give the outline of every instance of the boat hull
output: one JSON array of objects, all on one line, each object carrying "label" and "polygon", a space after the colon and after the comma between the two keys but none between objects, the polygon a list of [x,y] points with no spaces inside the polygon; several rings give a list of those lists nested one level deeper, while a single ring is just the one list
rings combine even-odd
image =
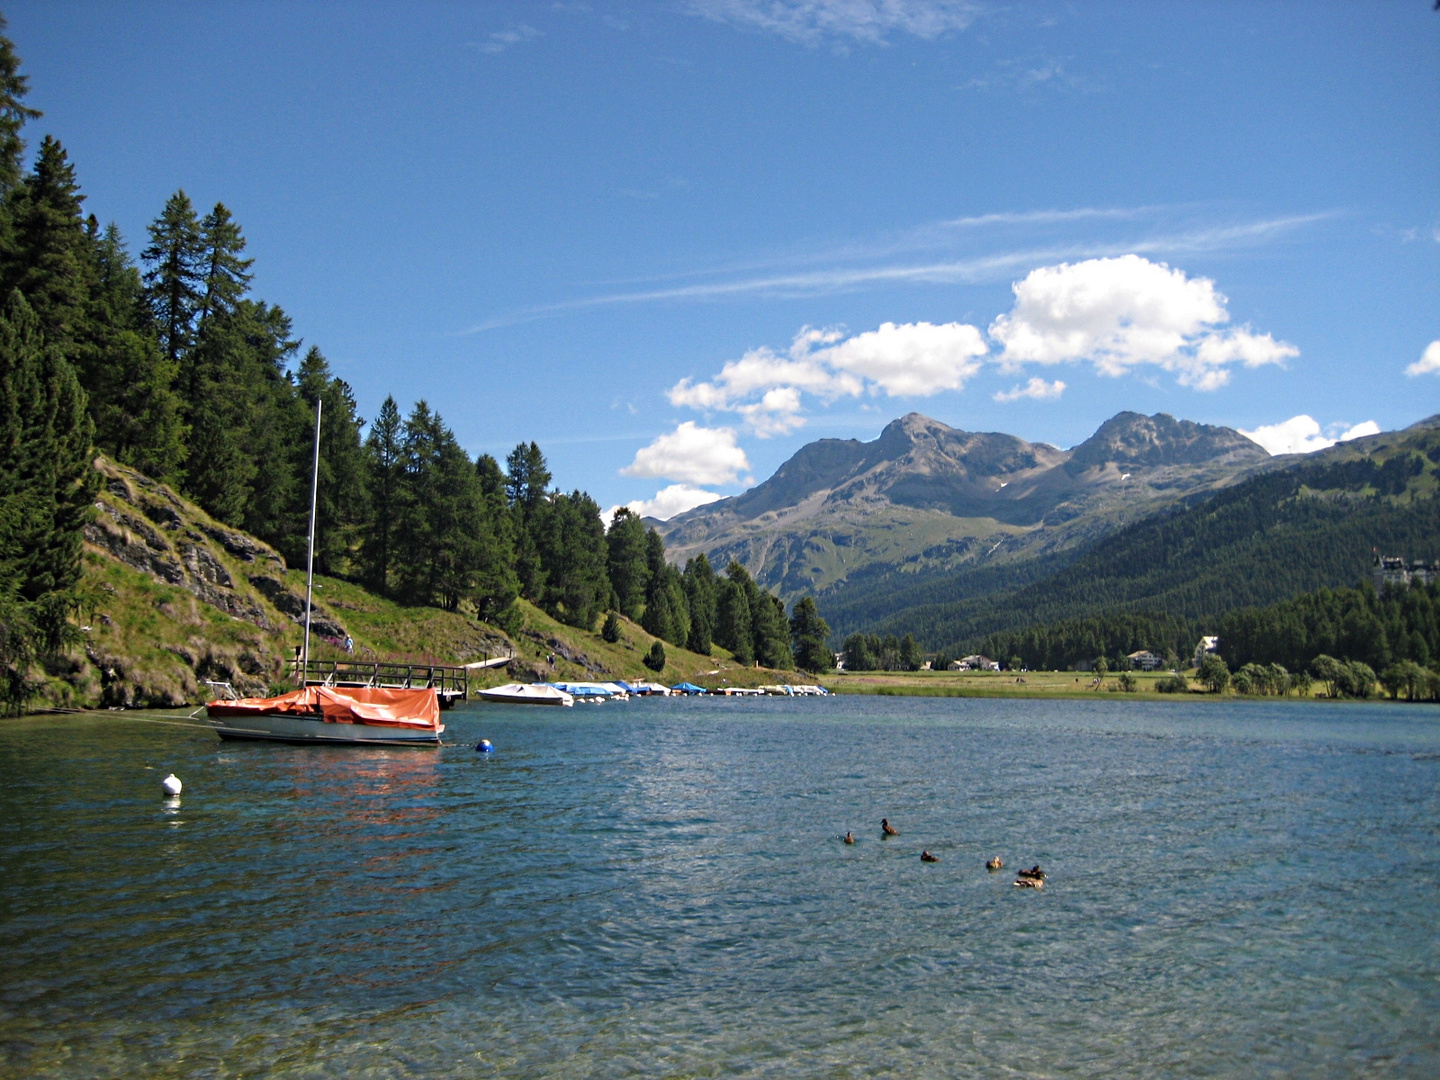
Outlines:
[{"label": "boat hull", "polygon": [[211,725],[222,740],[277,742],[295,744],[312,744],[422,747],[439,745],[443,727],[436,730],[426,728],[412,731],[393,726],[327,722],[321,719],[289,714],[263,714],[259,715],[209,718]]}]

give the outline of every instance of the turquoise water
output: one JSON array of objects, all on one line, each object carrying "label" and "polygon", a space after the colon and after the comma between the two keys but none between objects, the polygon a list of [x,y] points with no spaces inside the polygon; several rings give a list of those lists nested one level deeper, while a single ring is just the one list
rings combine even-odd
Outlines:
[{"label": "turquoise water", "polygon": [[[445,714],[455,745],[436,750],[363,750],[222,744],[209,733],[115,717],[0,721],[0,1075],[35,1077],[939,1076],[1432,1077],[1440,1073],[1440,709],[1391,705],[1133,703],[1107,698],[1094,703],[872,698],[648,701],[565,710],[476,705]],[[1009,870],[1039,862],[1051,875],[1043,892],[1013,888]],[[158,781],[172,769],[186,784],[178,807],[162,799]],[[992,853],[1005,858],[1007,873],[983,870]],[[482,735],[497,746],[489,757],[470,749]],[[882,841],[881,816],[902,832]]]}]

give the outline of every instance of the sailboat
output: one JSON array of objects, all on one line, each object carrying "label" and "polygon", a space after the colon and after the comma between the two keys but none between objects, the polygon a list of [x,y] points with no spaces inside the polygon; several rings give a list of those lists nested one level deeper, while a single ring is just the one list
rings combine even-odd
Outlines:
[{"label": "sailboat", "polygon": [[444,727],[439,721],[440,705],[435,687],[412,689],[311,685],[308,679],[313,587],[314,555],[322,401],[317,399],[308,544],[304,643],[298,668],[298,689],[270,698],[225,697],[210,701],[205,708],[212,725],[222,740],[256,740],[311,744],[438,746]]}]

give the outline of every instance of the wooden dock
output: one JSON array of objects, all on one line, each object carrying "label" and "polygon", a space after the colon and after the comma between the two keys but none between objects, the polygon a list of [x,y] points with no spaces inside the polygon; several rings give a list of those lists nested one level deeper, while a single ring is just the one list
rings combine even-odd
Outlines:
[{"label": "wooden dock", "polygon": [[299,660],[291,660],[292,673],[298,685],[320,685],[332,687],[355,687],[401,689],[435,688],[442,708],[450,708],[457,701],[468,700],[469,667],[460,666],[358,661],[339,661],[311,659],[302,674]]}]

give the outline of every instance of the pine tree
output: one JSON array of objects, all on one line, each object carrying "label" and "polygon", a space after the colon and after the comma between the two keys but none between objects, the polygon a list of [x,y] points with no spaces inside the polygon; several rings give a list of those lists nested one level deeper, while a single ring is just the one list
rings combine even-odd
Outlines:
[{"label": "pine tree", "polygon": [[620,612],[633,621],[640,621],[645,605],[650,576],[650,570],[647,560],[647,539],[645,527],[640,517],[624,506],[616,511],[607,532],[608,574],[615,593],[615,602]]},{"label": "pine tree", "polygon": [[506,498],[510,508],[515,557],[515,566],[522,594],[534,602],[540,603],[546,587],[545,572],[539,544],[535,531],[535,518],[543,509],[551,478],[545,459],[537,444],[533,441],[528,444],[520,443],[507,457]]},{"label": "pine tree", "polygon": [[715,643],[732,653],[736,662],[745,666],[752,664],[755,658],[751,627],[752,619],[746,590],[729,577],[718,580],[717,597],[717,616],[714,638]]},{"label": "pine tree", "polygon": [[0,319],[0,625],[0,689],[11,708],[20,706],[30,689],[25,670],[34,654],[57,650],[67,638],[68,616],[78,603],[83,527],[89,519],[100,476],[90,465],[92,426],[87,414],[84,392],[60,349],[46,338],[39,319],[18,290],[13,292]]},{"label": "pine tree", "polygon": [[[366,517],[365,459],[359,432],[365,421],[358,417],[353,392],[346,382],[334,376],[319,348],[310,347],[296,373],[296,387],[302,400],[313,409],[316,400],[323,400],[316,519],[315,559],[318,572],[333,575],[349,569],[353,551],[358,547],[360,530]],[[300,484],[308,499],[308,486]]]},{"label": "pine tree", "polygon": [[790,621],[790,629],[796,663],[802,669],[814,672],[828,671],[833,665],[833,658],[828,645],[830,627],[820,615],[814,598],[806,596],[797,601],[793,606]]},{"label": "pine tree", "polygon": [[690,651],[705,655],[710,655],[717,619],[717,585],[716,578],[706,555],[702,552],[686,562],[683,579],[690,619],[690,628],[687,645]]},{"label": "pine tree", "polygon": [[556,618],[572,626],[591,629],[608,602],[611,588],[606,571],[607,550],[599,506],[588,494],[576,490],[569,495],[557,494],[536,505],[530,519],[544,583],[540,599],[541,607]]},{"label": "pine tree", "polygon": [[201,255],[199,259],[203,291],[198,303],[197,329],[201,329],[209,317],[233,313],[247,293],[252,275],[249,271],[254,259],[241,258],[246,246],[241,228],[222,203],[218,203],[199,225]]},{"label": "pine tree", "polygon": [[653,528],[645,536],[646,575],[648,580],[642,626],[648,632],[682,648],[685,644],[689,630],[689,614],[680,573],[666,561],[663,540]]},{"label": "pine tree", "polygon": [[129,258],[122,237],[113,223],[100,233],[93,216],[86,230],[96,275],[86,328],[78,353],[77,373],[89,399],[91,415],[96,427],[95,444],[118,460],[155,478],[179,486],[187,432],[183,425],[181,403],[173,387],[176,371],[161,352],[150,328],[140,274]]},{"label": "pine tree", "polygon": [[[140,255],[147,268],[144,274],[146,293],[152,312],[160,347],[167,361],[180,372],[182,359],[194,343],[195,320],[203,296],[205,244],[193,206],[183,190],[177,190],[167,202],[162,213],[149,227],[150,242]],[[181,380],[182,392],[188,397],[194,394],[194,381],[188,374]]]},{"label": "pine tree", "polygon": [[93,274],[81,211],[82,195],[66,153],[59,142],[46,135],[32,169],[8,202],[10,233],[4,254],[4,271],[0,286],[6,296],[14,288],[24,294],[46,337],[73,363],[78,339],[84,329]]},{"label": "pine tree", "polygon": [[371,588],[385,595],[390,595],[392,558],[403,464],[402,459],[402,421],[393,396],[387,396],[365,442],[367,487],[370,511],[364,534],[362,553],[364,579]]},{"label": "pine tree", "polygon": [[[38,119],[43,113],[24,104],[23,100],[28,92],[28,78],[20,73],[20,58],[16,55],[13,43],[6,36],[0,35],[0,201],[4,201],[20,181],[25,144],[20,134],[27,120]],[[6,28],[6,21],[0,16],[0,32]]]}]

